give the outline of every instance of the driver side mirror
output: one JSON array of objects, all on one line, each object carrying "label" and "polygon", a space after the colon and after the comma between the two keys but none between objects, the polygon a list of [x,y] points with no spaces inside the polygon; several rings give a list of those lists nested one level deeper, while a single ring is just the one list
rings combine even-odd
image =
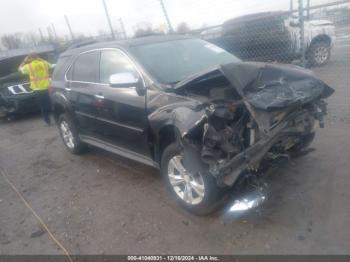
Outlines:
[{"label": "driver side mirror", "polygon": [[120,73],[114,74],[109,77],[109,83],[111,87],[125,87],[123,88],[130,87],[136,87],[140,85],[141,83],[141,79],[134,76],[132,73],[127,72],[125,73]]}]

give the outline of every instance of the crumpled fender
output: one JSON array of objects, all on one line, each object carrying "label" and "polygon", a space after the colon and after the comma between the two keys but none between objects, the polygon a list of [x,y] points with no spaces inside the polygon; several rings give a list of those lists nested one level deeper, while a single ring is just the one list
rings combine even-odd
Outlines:
[{"label": "crumpled fender", "polygon": [[189,100],[185,101],[181,101],[159,107],[148,116],[149,123],[152,129],[155,133],[159,133],[162,128],[166,126],[175,126],[182,138],[187,135],[189,131],[197,125],[206,116],[204,108],[201,103],[193,100]]}]

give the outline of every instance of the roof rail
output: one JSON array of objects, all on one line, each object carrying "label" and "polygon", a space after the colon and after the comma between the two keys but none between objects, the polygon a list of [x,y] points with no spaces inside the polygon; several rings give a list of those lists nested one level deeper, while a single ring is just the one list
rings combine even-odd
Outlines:
[{"label": "roof rail", "polygon": [[68,47],[67,49],[73,49],[78,48],[92,44],[94,44],[100,42],[100,41],[92,39],[91,40],[87,40],[76,43],[73,44]]}]

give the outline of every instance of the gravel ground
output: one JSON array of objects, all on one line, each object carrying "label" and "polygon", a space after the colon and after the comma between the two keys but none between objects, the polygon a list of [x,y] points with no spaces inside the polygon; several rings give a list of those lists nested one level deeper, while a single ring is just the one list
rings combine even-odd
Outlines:
[{"label": "gravel ground", "polygon": [[[350,179],[349,175],[350,161],[350,92],[349,87],[350,49],[340,48],[334,51],[332,61],[326,66],[315,70],[317,75],[337,90],[329,100],[329,115],[326,122],[326,129],[319,129],[313,145],[315,150],[307,155],[292,161],[285,167],[274,170],[269,174],[270,198],[260,209],[250,212],[239,218],[234,218],[226,211],[231,202],[227,200],[228,205],[209,217],[196,217],[181,209],[168,195],[156,170],[110,154],[94,148],[82,156],[72,156],[65,150],[55,127],[46,127],[37,116],[0,123],[0,165],[31,206],[45,222],[55,236],[71,254],[156,254],[161,253],[204,254],[350,254],[350,204]],[[63,254],[5,180],[0,175],[0,254]]]}]

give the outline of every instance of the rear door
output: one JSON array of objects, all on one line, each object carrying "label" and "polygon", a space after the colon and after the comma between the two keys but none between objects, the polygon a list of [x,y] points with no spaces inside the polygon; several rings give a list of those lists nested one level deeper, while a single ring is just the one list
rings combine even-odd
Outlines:
[{"label": "rear door", "polygon": [[98,124],[96,118],[98,114],[98,107],[100,102],[97,96],[100,87],[99,80],[99,71],[100,51],[90,51],[82,53],[78,56],[68,71],[66,77],[67,78],[65,90],[66,94],[72,105],[78,125],[81,134],[96,135],[98,129],[96,125]]}]

